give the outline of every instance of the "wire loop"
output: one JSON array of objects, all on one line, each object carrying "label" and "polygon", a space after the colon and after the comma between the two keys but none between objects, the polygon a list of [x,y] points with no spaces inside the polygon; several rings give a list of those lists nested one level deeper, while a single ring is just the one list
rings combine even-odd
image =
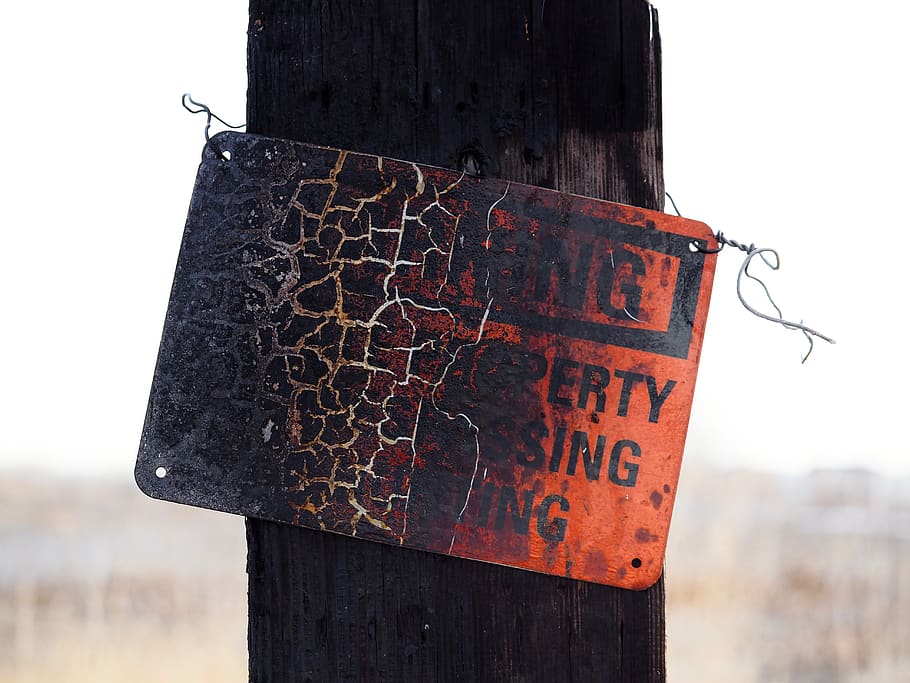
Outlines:
[{"label": "wire loop", "polygon": [[[782,325],[785,329],[801,331],[809,343],[809,349],[803,357],[801,362],[805,363],[814,348],[813,336],[835,345],[835,340],[805,325],[802,321],[798,323],[785,320],[781,310],[771,296],[766,284],[759,278],[749,272],[749,267],[754,257],[759,256],[766,265],[773,270],[778,270],[780,266],[780,257],[776,250],[768,248],[755,248],[753,244],[748,250],[737,277],[737,295],[742,305],[755,316]],[[777,317],[768,315],[752,307],[745,299],[742,293],[742,283],[743,275],[756,282],[762,287],[766,297],[777,313]],[[773,263],[766,255],[767,253],[773,255]]]},{"label": "wire loop", "polygon": [[[776,250],[769,248],[757,248],[754,243],[747,245],[726,237],[720,230],[714,236],[718,244],[717,248],[711,248],[697,240],[693,239],[690,245],[690,249],[704,254],[715,254],[720,252],[728,245],[746,253],[746,256],[740,268],[737,278],[737,295],[741,303],[749,312],[758,317],[780,325],[786,329],[801,331],[809,343],[809,349],[802,359],[802,363],[806,362],[812,352],[814,345],[813,336],[835,345],[835,340],[803,324],[803,322],[796,323],[784,319],[782,312],[771,296],[767,286],[762,280],[749,272],[749,268],[755,256],[760,256],[762,261],[772,270],[778,270],[780,266],[780,257]],[[752,306],[746,301],[742,291],[742,282],[744,276],[758,283],[764,291],[766,297],[777,313],[776,317],[763,313]],[[681,215],[672,196],[666,193],[677,215]],[[773,261],[767,256],[773,254]]]},{"label": "wire loop", "polygon": [[[204,113],[206,116],[206,123],[204,131],[205,139],[207,145],[210,141],[210,130],[213,118],[230,129],[236,130],[245,127],[246,124],[236,125],[232,125],[228,123],[223,119],[212,112],[208,106],[194,100],[189,93],[184,93],[181,98],[182,106],[188,111],[193,114]],[[221,150],[218,150],[219,154],[223,160],[230,160]],[[197,108],[195,109],[190,107],[188,102]]]}]

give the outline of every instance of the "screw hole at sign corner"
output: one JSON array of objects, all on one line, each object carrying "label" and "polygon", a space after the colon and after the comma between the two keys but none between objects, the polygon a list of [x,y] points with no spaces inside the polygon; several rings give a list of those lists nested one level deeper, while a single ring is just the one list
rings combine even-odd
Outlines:
[{"label": "screw hole at sign corner", "polygon": [[222,154],[222,158],[226,161],[230,161],[232,156],[232,154],[230,150],[223,150],[221,154]]},{"label": "screw hole at sign corner", "polygon": [[699,242],[695,240],[689,241],[688,247],[689,251],[693,253],[698,252],[701,250]]},{"label": "screw hole at sign corner", "polygon": [[157,478],[162,479],[167,475],[167,470],[164,466],[160,466],[155,469],[155,474]]},{"label": "screw hole at sign corner", "polygon": [[642,560],[639,558],[633,558],[631,562],[631,566],[636,569],[641,567],[642,565]]}]

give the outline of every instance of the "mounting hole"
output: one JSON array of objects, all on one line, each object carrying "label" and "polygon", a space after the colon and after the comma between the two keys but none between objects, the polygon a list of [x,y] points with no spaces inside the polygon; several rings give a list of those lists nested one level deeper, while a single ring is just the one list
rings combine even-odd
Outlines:
[{"label": "mounting hole", "polygon": [[700,251],[700,246],[698,242],[694,240],[690,241],[688,245],[689,251],[694,253]]},{"label": "mounting hole", "polygon": [[639,558],[633,558],[631,562],[631,566],[636,569],[641,567],[642,565],[642,560]]},{"label": "mounting hole", "polygon": [[226,161],[230,161],[232,156],[231,151],[229,150],[223,150],[222,153],[222,158]]},{"label": "mounting hole", "polygon": [[160,479],[164,478],[167,474],[167,470],[164,466],[159,466],[155,471],[155,475]]}]

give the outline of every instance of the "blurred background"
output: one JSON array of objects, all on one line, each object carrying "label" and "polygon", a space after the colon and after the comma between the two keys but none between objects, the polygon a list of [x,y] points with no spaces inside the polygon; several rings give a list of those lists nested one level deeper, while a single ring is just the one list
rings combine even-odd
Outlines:
[{"label": "blurred background", "polygon": [[[720,256],[666,566],[669,681],[910,681],[910,460],[904,431],[908,361],[902,350],[901,296],[905,295],[906,165],[910,144],[905,123],[908,52],[904,35],[910,9],[894,0],[859,10],[855,4],[658,0],[664,59],[665,177],[681,212],[733,238],[779,249],[783,268],[765,278],[784,314],[836,338],[837,346],[819,343],[804,366],[804,337],[748,315],[735,298],[735,279],[741,260],[731,249]],[[0,190],[4,208],[0,294],[5,332],[0,339],[0,681],[246,681],[245,541],[243,519],[147,500],[131,479],[179,242],[203,141],[203,121],[180,108],[180,95],[187,90],[233,124],[245,118],[246,1],[228,0],[215,6],[167,0],[140,6],[93,0],[83,3],[19,3],[8,11],[0,77],[9,102],[0,114],[4,135]]]}]

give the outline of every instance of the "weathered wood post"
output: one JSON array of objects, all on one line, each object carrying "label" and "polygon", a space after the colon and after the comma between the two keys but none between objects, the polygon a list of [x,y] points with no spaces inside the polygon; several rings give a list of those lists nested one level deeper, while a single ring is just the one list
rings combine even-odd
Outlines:
[{"label": "weathered wood post", "polygon": [[[659,41],[656,11],[642,0],[463,1],[457,2],[352,0],[348,2],[250,0],[248,131],[455,168],[479,168],[483,174],[649,208],[663,208]],[[250,679],[254,681],[664,681],[664,590],[662,580],[648,590],[637,592],[410,550],[253,519],[247,521],[248,546]]]}]

